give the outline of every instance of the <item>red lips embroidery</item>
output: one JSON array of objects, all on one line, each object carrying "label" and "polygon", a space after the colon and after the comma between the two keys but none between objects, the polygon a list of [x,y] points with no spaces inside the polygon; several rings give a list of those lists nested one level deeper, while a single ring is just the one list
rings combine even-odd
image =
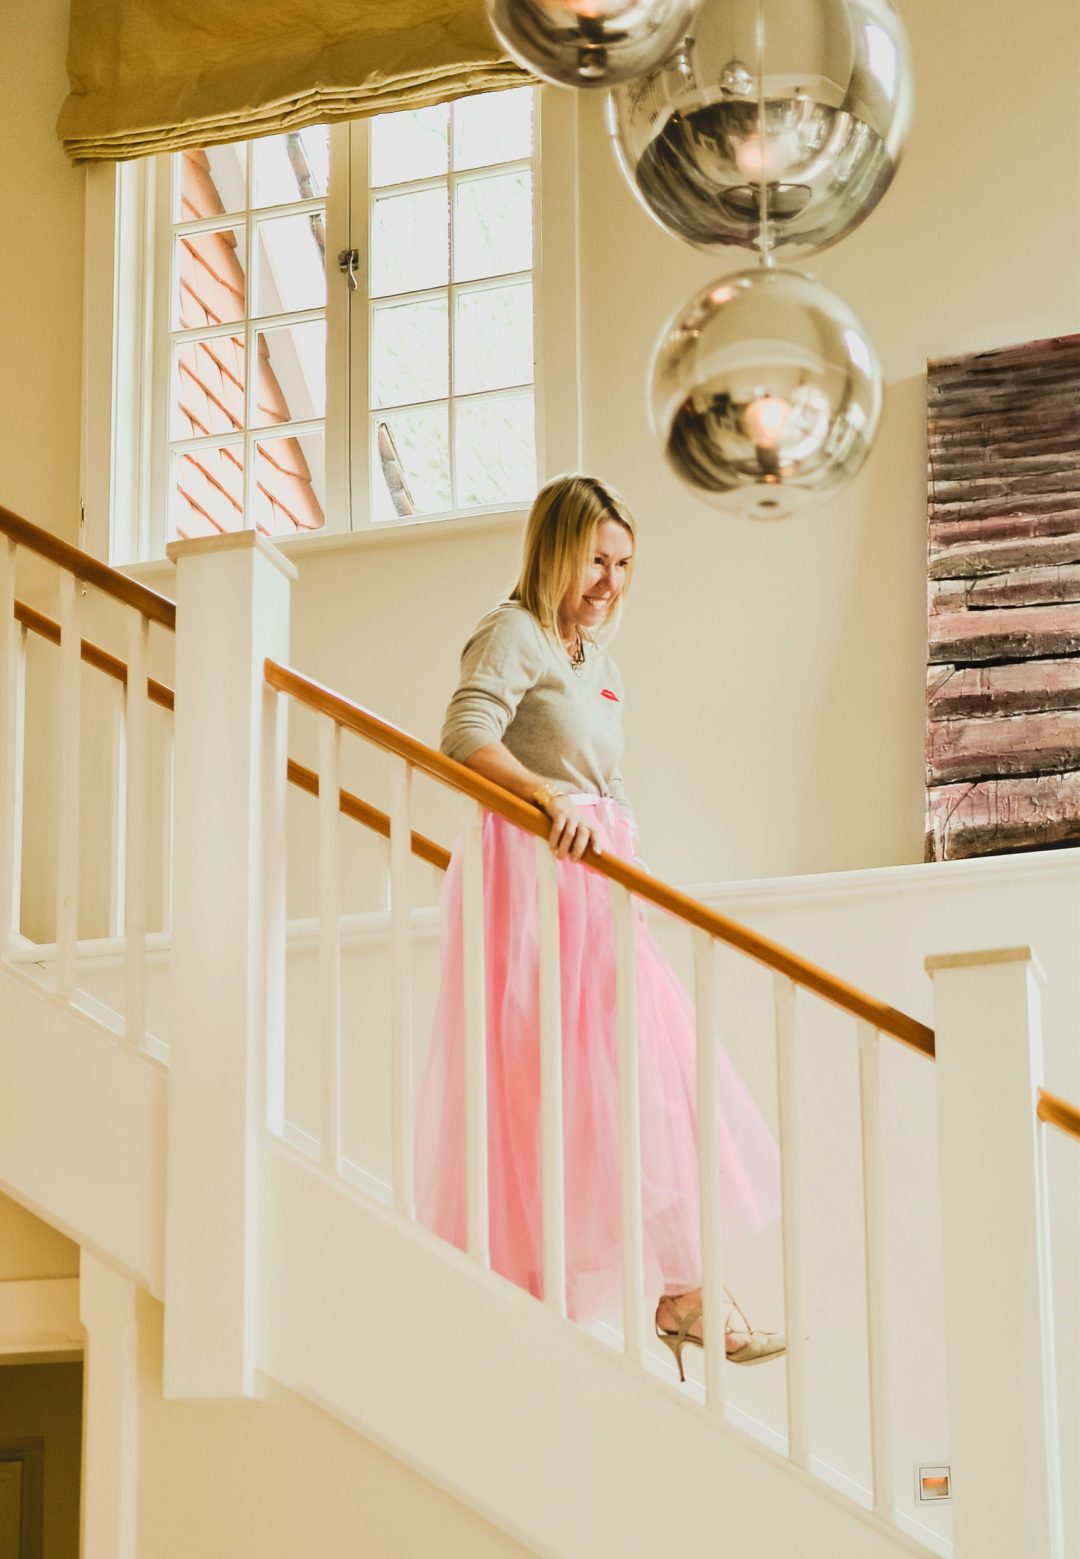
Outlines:
[{"label": "red lips embroidery", "polygon": [[619,701],[618,696],[614,691],[606,688],[601,690],[601,696],[613,701]]}]

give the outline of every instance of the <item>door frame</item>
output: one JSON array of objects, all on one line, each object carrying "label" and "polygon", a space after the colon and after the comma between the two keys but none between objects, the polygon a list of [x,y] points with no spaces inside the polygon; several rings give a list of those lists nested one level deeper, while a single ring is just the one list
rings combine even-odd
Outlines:
[{"label": "door frame", "polygon": [[45,1444],[42,1435],[0,1441],[0,1463],[20,1462],[22,1469],[22,1481],[21,1485],[19,1559],[43,1559],[44,1505],[44,1466]]}]

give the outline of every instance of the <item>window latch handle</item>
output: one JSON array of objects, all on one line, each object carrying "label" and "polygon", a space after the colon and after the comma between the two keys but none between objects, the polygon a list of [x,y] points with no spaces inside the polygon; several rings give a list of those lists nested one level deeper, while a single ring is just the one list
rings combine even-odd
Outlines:
[{"label": "window latch handle", "polygon": [[354,248],[341,251],[338,256],[338,263],[339,269],[346,277],[349,289],[353,291],[358,290],[359,284],[357,274],[360,261],[359,249]]}]

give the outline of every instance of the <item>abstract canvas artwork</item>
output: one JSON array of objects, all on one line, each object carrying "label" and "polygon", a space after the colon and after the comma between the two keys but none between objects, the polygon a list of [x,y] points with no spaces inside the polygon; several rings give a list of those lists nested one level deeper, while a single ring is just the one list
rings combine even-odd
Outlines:
[{"label": "abstract canvas artwork", "polygon": [[1080,336],[1069,336],[932,362],[928,367],[929,487],[926,859],[941,860],[1080,842]]}]

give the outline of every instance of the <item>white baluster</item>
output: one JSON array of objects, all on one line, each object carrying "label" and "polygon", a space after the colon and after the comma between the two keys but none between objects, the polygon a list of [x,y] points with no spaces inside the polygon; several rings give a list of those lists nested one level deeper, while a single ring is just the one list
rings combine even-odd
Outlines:
[{"label": "white baluster", "polygon": [[109,787],[109,831],[107,857],[108,879],[108,935],[119,940],[124,936],[126,855],[125,822],[127,807],[127,767],[125,717],[126,689],[121,683],[110,683],[107,691],[111,730],[110,756],[111,768]]},{"label": "white baluster", "polygon": [[130,1045],[141,1046],[146,1031],[147,847],[147,790],[148,736],[147,661],[149,622],[141,613],[129,612],[127,645],[128,675],[125,700],[126,726],[124,931],[126,936],[126,973],[125,1034]]},{"label": "white baluster", "polygon": [[697,1145],[698,1151],[704,1334],[709,1343],[705,1352],[706,1406],[720,1414],[724,1412],[726,1363],[722,1249],[720,1229],[720,1167],[719,1163],[716,1004],[716,946],[710,934],[700,929],[693,933],[697,1043]]},{"label": "white baluster", "polygon": [[341,1150],[341,975],[340,928],[339,809],[340,779],[340,731],[334,719],[324,715],[319,722],[319,933],[318,956],[319,1028],[321,1040],[321,1107],[320,1144],[322,1164],[338,1173]]},{"label": "white baluster", "polygon": [[782,1230],[785,1320],[789,1458],[795,1465],[805,1468],[808,1464],[808,1444],[804,1388],[802,1303],[801,1298],[801,1237],[799,1196],[800,1174],[798,1131],[795,1018],[796,986],[787,976],[774,975],[774,1003],[777,1064],[781,1169]]},{"label": "white baluster", "polygon": [[[285,1136],[287,962],[288,794],[288,726],[292,699],[280,692],[267,697],[264,689],[265,717],[259,763],[263,803],[262,830],[263,881],[260,937],[270,990],[265,1038],[265,1076],[259,1080],[267,1128],[274,1136]],[[172,858],[172,828],[166,836],[170,862]]]},{"label": "white baluster", "polygon": [[173,896],[175,757],[174,714],[165,708],[162,712],[161,760],[162,850],[160,865],[160,924],[163,931],[171,933],[173,918],[172,900]]},{"label": "white baluster", "polygon": [[76,984],[80,805],[80,705],[81,683],[80,586],[76,577],[65,570],[60,575],[61,662],[59,711],[60,715],[57,852],[57,981],[60,994],[69,998]]},{"label": "white baluster", "polygon": [[546,838],[536,839],[539,946],[540,1088],[541,1115],[544,1276],[544,1302],[559,1315],[566,1314],[566,1284],[562,1022],[557,866]]},{"label": "white baluster", "polygon": [[623,1281],[624,1354],[634,1362],[640,1363],[643,1355],[643,1249],[641,1213],[640,1109],[638,1051],[635,912],[632,894],[613,882],[611,888],[616,954],[616,1014],[618,1055],[619,1131]]},{"label": "white baluster", "polygon": [[21,828],[21,818],[16,815],[18,716],[20,669],[20,628],[14,617],[16,560],[17,550],[13,540],[3,535],[0,539],[0,959],[7,956],[11,930],[19,922],[15,906],[15,832]]},{"label": "white baluster", "polygon": [[392,1112],[394,1197],[397,1210],[411,1219],[414,1214],[413,1139],[413,1092],[412,939],[410,883],[411,861],[411,768],[404,759],[393,758],[391,780],[391,830],[390,853],[392,977]]},{"label": "white baluster", "polygon": [[486,1003],[482,814],[479,804],[473,804],[463,839],[462,880],[466,1161],[467,1213],[467,1250],[474,1259],[487,1266],[489,1259]]},{"label": "white baluster", "polygon": [[891,1524],[895,1519],[889,1423],[889,1403],[885,1327],[885,1270],[880,1085],[880,1034],[870,1023],[860,1020],[857,1024],[859,1064],[869,1366],[870,1418],[874,1511]]},{"label": "white baluster", "polygon": [[392,905],[392,859],[391,840],[378,841],[379,861],[379,878],[377,910],[390,915]]},{"label": "white baluster", "polygon": [[[21,627],[18,637],[15,710],[15,740],[13,760],[14,785],[13,826],[10,844],[10,915],[5,914],[0,926],[9,924],[14,932],[19,933],[21,926],[22,871],[25,806],[26,670],[28,630]],[[4,907],[4,901],[0,898],[0,913]],[[0,929],[0,945],[3,940],[3,933]]]}]

